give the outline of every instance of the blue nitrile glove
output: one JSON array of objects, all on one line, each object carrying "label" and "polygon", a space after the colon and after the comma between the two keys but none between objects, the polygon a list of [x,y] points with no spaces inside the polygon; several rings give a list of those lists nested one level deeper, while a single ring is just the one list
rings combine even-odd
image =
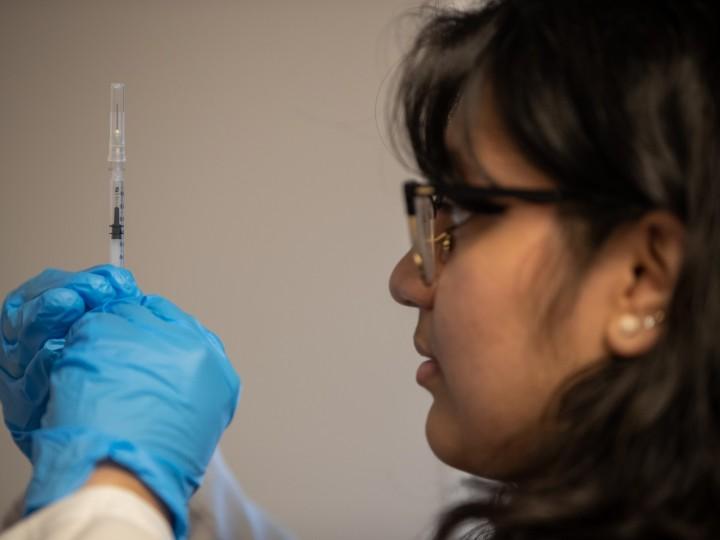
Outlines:
[{"label": "blue nitrile glove", "polygon": [[30,280],[8,295],[2,307],[0,318],[0,328],[2,336],[0,347],[0,399],[2,403],[4,420],[16,443],[24,454],[30,458],[30,433],[39,426],[47,398],[49,369],[52,363],[62,352],[67,331],[83,314],[114,298],[137,297],[141,294],[131,273],[121,268],[105,265],[80,272],[71,272],[49,269]]},{"label": "blue nitrile glove", "polygon": [[176,536],[183,539],[187,533],[188,501],[199,485],[207,465],[223,432],[234,414],[240,390],[240,381],[226,356],[221,341],[193,318],[165,299],[154,295],[139,298],[114,300],[83,316],[68,332],[63,353],[51,365],[50,395],[40,428],[32,433],[33,476],[26,496],[26,511],[30,512],[63,497],[83,485],[99,462],[109,460],[131,471],[162,500],[171,512]]}]

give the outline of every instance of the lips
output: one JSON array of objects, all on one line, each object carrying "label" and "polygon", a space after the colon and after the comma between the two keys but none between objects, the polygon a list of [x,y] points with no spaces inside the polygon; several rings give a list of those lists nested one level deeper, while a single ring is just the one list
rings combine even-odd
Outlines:
[{"label": "lips", "polygon": [[414,345],[416,350],[420,356],[427,358],[434,358],[433,354],[428,347],[427,347],[416,337],[414,340]]},{"label": "lips", "polygon": [[419,365],[416,375],[416,381],[420,386],[427,387],[431,380],[441,374],[441,372],[439,364],[430,348],[426,346],[422,339],[416,335],[414,339],[414,346],[419,355],[427,359]]},{"label": "lips", "polygon": [[441,372],[438,362],[434,359],[429,359],[420,364],[416,373],[416,381],[419,385],[427,388],[431,380],[439,376]]}]

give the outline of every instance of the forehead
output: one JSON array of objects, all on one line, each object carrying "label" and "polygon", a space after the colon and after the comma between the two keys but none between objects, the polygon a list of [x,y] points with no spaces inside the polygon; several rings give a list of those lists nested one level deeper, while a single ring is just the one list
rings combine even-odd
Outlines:
[{"label": "forehead", "polygon": [[444,137],[446,147],[453,163],[454,171],[469,184],[483,187],[492,186],[526,188],[553,188],[554,182],[537,168],[522,154],[506,128],[497,105],[492,85],[486,81],[479,90],[463,94],[450,115]]}]

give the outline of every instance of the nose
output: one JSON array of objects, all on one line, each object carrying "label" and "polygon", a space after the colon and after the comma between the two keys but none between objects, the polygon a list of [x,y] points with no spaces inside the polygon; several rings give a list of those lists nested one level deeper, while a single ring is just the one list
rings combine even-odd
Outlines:
[{"label": "nose", "polygon": [[426,309],[431,309],[433,304],[435,285],[429,286],[425,285],[413,260],[412,250],[409,250],[398,262],[391,273],[389,283],[389,287],[391,295],[395,301],[402,305]]}]

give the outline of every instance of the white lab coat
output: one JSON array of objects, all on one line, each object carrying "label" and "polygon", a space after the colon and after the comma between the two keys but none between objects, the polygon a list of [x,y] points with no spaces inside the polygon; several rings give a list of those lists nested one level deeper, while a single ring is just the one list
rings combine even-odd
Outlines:
[{"label": "white lab coat", "polygon": [[[95,486],[83,489],[17,523],[0,536],[0,540],[116,540],[131,538],[135,540],[173,540],[172,531],[163,517],[140,498],[126,490],[109,486]],[[209,466],[202,486],[190,502],[190,540],[295,540],[292,535],[276,524],[246,497],[218,451]]]}]

